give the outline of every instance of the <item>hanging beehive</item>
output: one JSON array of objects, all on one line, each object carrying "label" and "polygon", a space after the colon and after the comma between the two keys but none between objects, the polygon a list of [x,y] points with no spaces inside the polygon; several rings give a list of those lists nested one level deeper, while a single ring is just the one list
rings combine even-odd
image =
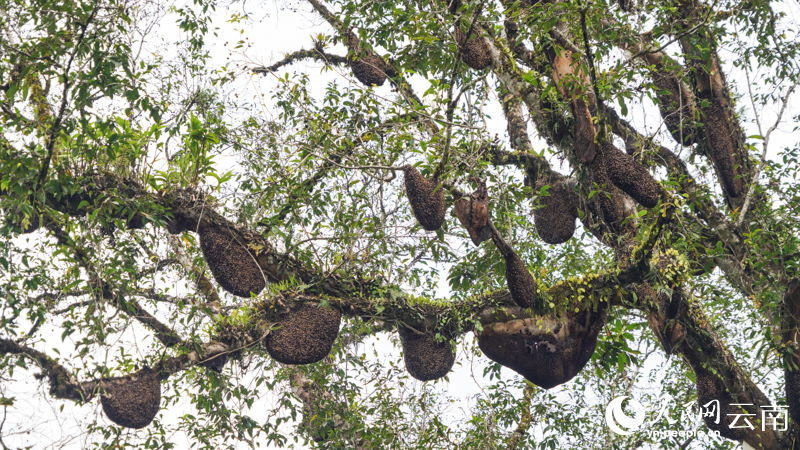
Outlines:
[{"label": "hanging beehive", "polygon": [[793,278],[787,285],[781,310],[781,327],[783,331],[781,336],[784,342],[792,345],[784,356],[785,396],[790,416],[795,423],[800,423],[800,356],[796,343],[800,337],[800,331],[797,326],[800,315],[800,278]]},{"label": "hanging beehive", "polygon": [[735,131],[730,129],[725,119],[725,112],[723,106],[715,99],[711,99],[709,107],[704,109],[703,131],[716,168],[719,175],[722,188],[731,197],[739,197],[742,193],[742,179],[737,178],[735,153],[736,143]]},{"label": "hanging beehive", "polygon": [[347,45],[350,53],[349,60],[351,69],[355,77],[362,83],[368,86],[382,86],[387,77],[384,69],[385,63],[382,58],[368,51],[362,51],[359,40],[352,31],[348,37]]},{"label": "hanging beehive", "polygon": [[468,232],[471,239],[474,245],[478,246],[485,241],[491,239],[491,231],[488,225],[489,210],[488,207],[488,193],[485,185],[481,182],[477,190],[468,196],[457,198],[454,202],[454,208],[456,216],[462,225]]},{"label": "hanging beehive", "polygon": [[681,81],[676,75],[669,73],[664,74],[656,72],[652,76],[652,81],[654,85],[660,113],[668,130],[675,141],[685,146],[690,146],[698,142],[699,134],[695,123],[696,107],[690,92],[683,87]]},{"label": "hanging beehive", "polygon": [[605,142],[601,144],[602,157],[609,177],[612,183],[646,208],[651,208],[657,205],[660,193],[660,187],[658,183],[646,169],[635,161],[630,155],[622,152],[609,142]]},{"label": "hanging beehive", "polygon": [[181,215],[179,215],[170,219],[166,222],[166,228],[169,233],[175,235],[182,233],[186,231],[196,231],[192,227],[190,222],[186,218]]},{"label": "hanging beehive", "polygon": [[270,332],[264,340],[264,346],[272,358],[281,363],[295,365],[316,363],[326,357],[330,352],[338,334],[341,320],[341,315],[339,311],[328,307],[320,307],[313,305],[302,305],[280,316],[277,322],[277,328]]},{"label": "hanging beehive", "polygon": [[126,227],[130,230],[140,229],[144,228],[145,223],[142,215],[138,214],[134,214],[131,218],[126,221]]},{"label": "hanging beehive", "polygon": [[534,210],[534,223],[537,233],[542,240],[549,244],[561,244],[573,237],[576,227],[578,197],[576,193],[559,182],[550,185],[547,196],[539,196],[539,202],[543,207]]},{"label": "hanging beehive", "polygon": [[[785,395],[790,417],[796,423],[800,423],[800,369],[790,370],[786,369],[784,370],[785,378]],[[794,364],[800,363],[799,359],[794,357]]]},{"label": "hanging beehive", "polygon": [[514,251],[507,255],[503,254],[505,261],[505,270],[507,286],[512,298],[516,304],[523,308],[529,308],[535,303],[537,292],[535,280],[530,272],[522,260]]},{"label": "hanging beehive", "polygon": [[618,0],[618,4],[619,4],[621,10],[628,12],[632,11],[636,6],[636,4],[635,0]]},{"label": "hanging beehive", "polygon": [[16,208],[14,214],[10,213],[8,209],[3,210],[7,219],[9,219],[9,224],[18,229],[21,234],[29,234],[38,230],[41,225],[41,219],[39,214],[35,213],[28,218],[28,224],[23,226],[24,215],[19,208]]},{"label": "hanging beehive", "polygon": [[100,397],[103,411],[112,422],[124,427],[136,429],[144,428],[150,424],[160,409],[161,388],[157,373],[150,368],[146,367],[136,373],[125,377],[103,381],[100,386],[105,391]]},{"label": "hanging beehive", "polygon": [[489,67],[492,62],[492,55],[490,46],[483,36],[476,35],[473,29],[471,40],[466,41],[466,37],[458,25],[455,26],[454,36],[457,43],[462,49],[461,57],[463,62],[469,67],[475,70],[483,70]]},{"label": "hanging beehive", "polygon": [[589,310],[565,314],[561,317],[532,317],[485,325],[478,337],[479,346],[482,352],[490,359],[517,372],[533,383],[543,388],[548,389],[571,380],[586,364],[595,350],[598,334],[605,321],[605,310],[599,307],[597,311]]},{"label": "hanging beehive", "polygon": [[404,180],[406,192],[413,214],[422,227],[426,230],[431,231],[438,230],[444,222],[445,216],[445,209],[444,192],[442,187],[438,187],[438,180],[431,181],[422,176],[417,169],[410,165],[404,166]]},{"label": "hanging beehive", "polygon": [[419,333],[413,330],[398,325],[398,332],[400,336],[403,349],[406,368],[411,376],[421,381],[429,381],[443,377],[449,373],[455,361],[455,352],[449,340],[437,342],[433,333],[428,331]]},{"label": "hanging beehive", "polygon": [[600,192],[595,193],[590,199],[596,206],[601,219],[613,233],[622,234],[626,231],[623,222],[625,218],[625,213],[623,195],[619,190],[611,181],[608,175],[602,154],[598,154],[588,166],[592,182]]},{"label": "hanging beehive", "polygon": [[215,279],[222,288],[236,296],[249,298],[252,293],[256,295],[262,291],[266,285],[263,273],[244,243],[238,242],[230,232],[218,226],[210,225],[199,229],[200,244],[205,259]]},{"label": "hanging beehive", "polygon": [[199,365],[214,371],[218,373],[222,372],[228,360],[228,356],[227,353],[221,352],[217,352],[208,354]]},{"label": "hanging beehive", "polygon": [[746,412],[742,412],[742,407],[731,405],[735,403],[749,403],[745,401],[735,401],[720,378],[704,368],[694,368],[696,383],[698,402],[698,406],[702,409],[708,405],[712,408],[717,406],[715,400],[718,401],[719,422],[715,414],[703,415],[703,418],[708,428],[719,432],[721,436],[733,440],[743,440],[747,435],[750,429],[744,428],[730,428],[731,422],[736,415],[746,414]]}]

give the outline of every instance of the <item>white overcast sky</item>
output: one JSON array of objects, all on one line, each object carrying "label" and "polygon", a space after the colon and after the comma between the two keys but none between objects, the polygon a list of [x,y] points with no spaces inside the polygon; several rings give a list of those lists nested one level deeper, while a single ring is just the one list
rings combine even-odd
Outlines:
[{"label": "white overcast sky", "polygon": [[[269,65],[281,59],[285,53],[312,47],[312,36],[321,32],[330,33],[332,29],[303,2],[292,4],[300,7],[298,11],[281,10],[282,5],[271,2],[248,2],[228,8],[219,7],[212,27],[216,27],[217,38],[210,33],[206,38],[212,56],[211,65],[220,66],[233,61],[244,62],[243,55],[229,52],[238,40],[246,38],[252,45],[247,51],[247,62]],[[48,399],[44,385],[31,378],[0,385],[1,395],[17,397],[17,403],[8,412],[4,441],[10,447],[57,448],[71,449],[86,448],[91,444],[90,438],[81,432],[89,422],[106,420],[97,401],[77,408],[72,403]],[[467,359],[463,344],[459,348],[458,363],[449,376],[451,382],[439,384],[458,400],[451,410],[452,420],[463,420],[469,411],[471,398],[481,393],[482,377],[485,361]],[[237,93],[242,99],[258,99],[263,92],[262,113],[269,117],[272,113],[268,92],[274,87],[275,79],[269,76],[243,74],[233,85],[224,88]],[[351,73],[346,67],[320,74],[323,65],[312,62],[301,62],[281,69],[279,73],[305,71],[315,78],[311,94],[321,94],[328,82],[337,79],[340,84],[347,83]],[[147,49],[168,53],[179,35],[172,16],[167,16],[160,27],[148,37]],[[658,124],[659,115],[647,101],[639,112],[632,108],[631,120],[640,130]],[[377,348],[381,358],[399,358],[399,349],[394,348],[383,335],[370,340],[367,345]],[[505,124],[499,119],[502,115],[497,102],[493,102],[489,114],[497,119],[489,122],[489,135],[505,136]],[[771,153],[794,143],[790,136],[791,126],[783,124],[774,137]],[[190,403],[185,402],[162,412],[164,421],[176,422],[181,415],[195,413]],[[60,344],[60,330],[51,329],[46,344],[41,349],[60,347],[63,353],[70,353],[70,342]],[[188,437],[181,433],[168,437],[180,449],[190,449]],[[227,20],[232,13],[247,13],[252,20],[231,24]],[[444,270],[436,297],[446,298],[449,294]],[[148,342],[129,334],[121,339],[124,343],[138,342],[141,348],[148,348]],[[411,82],[418,92],[424,92],[427,83],[419,77],[412,77]],[[764,110],[763,122],[771,124],[774,120],[776,108]],[[800,9],[795,1],[786,10],[792,19],[796,18]],[[535,136],[529,126],[535,149],[540,150],[547,145]],[[379,94],[392,97],[390,85],[386,84],[376,90]],[[757,134],[753,124],[747,122],[747,135]],[[343,55],[346,49],[340,44],[331,51]],[[752,118],[752,109],[746,101],[741,103]],[[729,73],[729,77],[744,77],[741,73]],[[229,165],[235,161],[218,160],[220,164]],[[674,141],[663,139],[665,145],[674,146]],[[514,373],[504,368],[504,375],[510,376]],[[43,235],[36,233],[31,239],[39,239]],[[655,358],[653,365],[661,364],[662,360]],[[269,398],[258,401],[269,403]],[[471,341],[471,335],[464,340]]]}]

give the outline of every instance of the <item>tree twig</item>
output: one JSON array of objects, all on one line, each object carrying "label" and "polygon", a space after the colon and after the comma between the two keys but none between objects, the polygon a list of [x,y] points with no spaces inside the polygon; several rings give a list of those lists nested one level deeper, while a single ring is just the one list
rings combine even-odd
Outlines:
[{"label": "tree twig", "polygon": [[268,74],[275,71],[281,67],[288,65],[303,59],[311,59],[329,64],[345,65],[349,62],[346,57],[327,53],[320,49],[315,48],[308,50],[300,50],[287,54],[281,61],[266,67],[256,67],[252,68],[252,72],[260,74]]},{"label": "tree twig", "polygon": [[787,107],[789,102],[789,98],[798,84],[798,80],[794,81],[787,91],[782,105],[775,122],[768,130],[766,134],[763,134],[758,114],[755,110],[755,103],[749,78],[748,64],[746,61],[743,65],[746,72],[749,95],[753,106],[757,124],[760,133],[763,140],[762,147],[762,153],[760,157],[760,162],[751,180],[749,188],[738,217],[734,225],[734,229],[740,229],[743,224],[750,206],[760,174],[766,164],[766,159],[770,137],[772,133],[778,126]]}]

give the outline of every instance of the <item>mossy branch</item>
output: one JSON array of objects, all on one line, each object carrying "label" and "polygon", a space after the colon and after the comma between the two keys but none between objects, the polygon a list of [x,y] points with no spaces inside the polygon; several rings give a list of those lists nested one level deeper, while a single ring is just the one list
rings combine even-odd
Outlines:
[{"label": "mossy branch", "polygon": [[521,412],[519,424],[508,440],[506,450],[516,450],[516,449],[527,432],[532,422],[531,405],[534,392],[538,387],[529,381],[526,381],[525,387],[523,391],[523,397],[520,403]]},{"label": "mossy branch", "polygon": [[8,355],[15,354],[20,355],[36,363],[43,370],[43,376],[48,378],[50,386],[50,393],[54,398],[73,399],[71,400],[81,401],[88,400],[87,395],[80,384],[72,377],[68,370],[56,361],[45,354],[28,346],[22,345],[10,339],[4,339],[0,338],[0,355]]},{"label": "mossy branch", "polygon": [[55,237],[59,245],[69,250],[74,256],[76,261],[86,271],[90,278],[90,282],[95,295],[112,305],[125,314],[135,319],[155,332],[155,337],[167,347],[172,347],[182,343],[181,339],[176,332],[160,321],[146,310],[134,299],[126,298],[127,294],[120,289],[116,289],[104,280],[92,262],[88,251],[74,242],[64,229],[53,221],[49,221],[47,227]]},{"label": "mossy branch", "polygon": [[345,65],[349,62],[346,57],[327,53],[320,49],[313,49],[296,51],[288,54],[281,60],[276,63],[266,67],[253,67],[252,72],[265,75],[274,72],[284,66],[289,65],[301,60],[308,59],[312,59],[330,65],[334,64],[339,65]]},{"label": "mossy branch", "polygon": [[[383,68],[391,83],[400,93],[409,105],[412,112],[423,105],[422,101],[416,94],[411,86],[396,67],[392,61],[386,58],[382,58],[385,67]],[[344,42],[350,42],[351,36],[355,37],[354,33],[344,25],[340,19],[318,0],[307,0],[312,6],[339,34]],[[432,120],[422,115],[424,126],[430,135],[435,135],[439,130],[438,125]]]}]

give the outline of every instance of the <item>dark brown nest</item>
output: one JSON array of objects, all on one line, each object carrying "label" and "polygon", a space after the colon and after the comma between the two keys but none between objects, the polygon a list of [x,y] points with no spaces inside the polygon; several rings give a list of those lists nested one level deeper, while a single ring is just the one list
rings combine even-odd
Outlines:
[{"label": "dark brown nest", "polygon": [[214,354],[211,354],[206,357],[203,362],[198,365],[207,368],[216,372],[221,373],[228,360],[228,355],[225,353],[218,353]]},{"label": "dark brown nest", "polygon": [[383,69],[384,62],[378,55],[366,55],[350,60],[350,66],[355,77],[362,83],[368,86],[382,86],[386,79],[386,75]]},{"label": "dark brown nest", "polygon": [[671,354],[677,347],[685,337],[685,330],[682,324],[676,320],[683,307],[687,306],[683,292],[680,290],[674,290],[672,297],[665,293],[657,294],[649,284],[642,284],[637,287],[636,294],[641,302],[650,302],[659,309],[648,314],[648,322],[653,332],[661,344],[667,354]]},{"label": "dark brown nest", "polygon": [[597,311],[585,311],[567,314],[563,318],[537,317],[514,320],[485,326],[478,340],[480,349],[490,359],[519,373],[533,383],[543,388],[548,389],[571,380],[586,364],[595,350],[598,334],[605,321],[605,311],[601,309]]},{"label": "dark brown nest", "polygon": [[659,111],[671,135],[676,142],[685,146],[691,146],[698,142],[699,133],[695,124],[695,105],[688,91],[682,90],[680,79],[673,74],[653,73],[652,80],[655,87],[656,96],[659,102]]},{"label": "dark brown nest", "polygon": [[626,12],[629,12],[634,9],[635,5],[635,1],[633,0],[618,0],[618,3],[621,9]]},{"label": "dark brown nest", "polygon": [[398,330],[402,343],[406,368],[411,376],[421,381],[428,381],[438,379],[448,374],[455,361],[455,352],[449,340],[437,342],[432,332],[419,333],[399,325]]},{"label": "dark brown nest", "polygon": [[265,286],[265,280],[260,268],[245,245],[236,241],[230,232],[216,226],[207,226],[199,230],[200,243],[203,254],[217,282],[227,291],[239,297],[249,298],[252,293],[257,295]]},{"label": "dark brown nest", "polygon": [[362,83],[368,86],[382,86],[387,77],[384,69],[385,64],[382,58],[369,51],[362,51],[358,37],[353,32],[349,32],[347,42],[349,53],[350,66],[355,77]]},{"label": "dark brown nest", "polygon": [[41,221],[40,216],[37,215],[30,217],[28,226],[22,227],[21,222],[19,227],[22,229],[21,234],[29,234],[34,232],[38,230],[41,225]]},{"label": "dark brown nest", "polygon": [[315,363],[326,357],[330,352],[338,333],[342,315],[336,310],[331,308],[308,305],[303,305],[293,310],[281,315],[277,323],[279,328],[274,330],[268,334],[264,341],[265,348],[273,359],[281,363],[294,365]]},{"label": "dark brown nest", "polygon": [[4,210],[6,217],[12,216],[9,222],[10,225],[18,230],[22,234],[29,234],[38,230],[41,225],[41,218],[37,213],[28,218],[29,222],[27,226],[23,226],[22,222],[23,222],[24,215],[18,208],[16,214],[10,214],[8,210]]},{"label": "dark brown nest", "polygon": [[800,423],[800,370],[789,371],[791,370],[785,370],[785,394],[790,417],[796,423]]},{"label": "dark brown nest", "polygon": [[585,163],[590,163],[595,160],[598,152],[598,147],[594,140],[596,133],[590,112],[585,101],[581,97],[570,102],[570,107],[574,120],[573,127],[574,143],[574,147],[576,154],[581,161]]},{"label": "dark brown nest", "polygon": [[106,392],[100,397],[103,410],[111,421],[121,426],[136,429],[144,428],[150,424],[159,410],[161,394],[161,386],[156,372],[147,367],[136,373],[122,378],[109,380],[101,385]]},{"label": "dark brown nest", "polygon": [[639,164],[629,155],[624,153],[608,142],[604,142],[601,146],[604,162],[610,179],[614,185],[626,193],[646,208],[652,208],[656,206],[660,193],[660,186],[645,168]]},{"label": "dark brown nest", "polygon": [[444,190],[440,187],[437,189],[438,182],[429,180],[422,176],[417,169],[412,166],[408,165],[404,167],[404,180],[406,192],[414,215],[417,220],[424,229],[430,231],[438,230],[444,222],[445,216],[445,211]]},{"label": "dark brown nest", "polygon": [[536,284],[534,279],[530,272],[521,259],[516,253],[512,251],[508,255],[504,255],[505,263],[507,285],[512,298],[516,304],[523,308],[529,308],[535,303],[537,294]]},{"label": "dark brown nest", "polygon": [[542,240],[549,244],[561,244],[573,237],[576,227],[578,196],[572,190],[566,187],[561,183],[553,183],[548,190],[549,196],[540,196],[539,201],[544,207],[534,210],[534,223],[537,233]]},{"label": "dark brown nest", "polygon": [[168,221],[166,224],[166,228],[169,233],[174,235],[179,234],[186,231],[194,231],[191,227],[191,223],[181,216],[176,216]]},{"label": "dark brown nest", "polygon": [[483,70],[489,67],[492,62],[492,57],[491,48],[484,37],[475,35],[475,31],[472,33],[474,37],[465,43],[466,36],[457,25],[454,34],[457,42],[462,48],[461,58],[466,65],[474,70]]},{"label": "dark brown nest", "polygon": [[[726,389],[721,379],[705,369],[701,368],[696,368],[695,370],[698,404],[702,411],[706,404],[715,400],[719,400],[719,423],[715,423],[716,419],[716,415],[711,415],[704,417],[704,421],[709,429],[719,432],[721,436],[732,440],[743,440],[747,435],[750,429],[744,428],[730,428],[731,421],[738,414],[744,414],[740,406],[733,406],[732,403],[749,403],[745,401],[735,401]],[[715,407],[716,402],[708,407],[709,409]]]},{"label": "dark brown nest", "polygon": [[734,152],[737,147],[734,132],[729,127],[725,119],[726,115],[724,109],[717,100],[711,98],[709,107],[705,109],[704,125],[703,129],[707,143],[707,147],[711,154],[724,191],[731,197],[739,197],[742,192],[742,179],[737,178],[735,157]]},{"label": "dark brown nest", "polygon": [[619,190],[611,181],[608,175],[603,159],[603,155],[598,155],[591,163],[587,165],[590,171],[591,179],[592,183],[596,185],[593,189],[600,189],[591,198],[602,220],[614,233],[623,234],[624,228],[622,223],[625,218],[625,214],[623,196]]},{"label": "dark brown nest", "polygon": [[467,230],[474,245],[478,246],[484,241],[491,239],[491,230],[488,224],[489,211],[488,206],[488,193],[485,186],[481,185],[477,190],[468,196],[456,199],[454,203],[454,209],[457,217],[463,227]]},{"label": "dark brown nest", "polygon": [[132,230],[136,229],[140,229],[144,228],[145,223],[144,225],[143,217],[139,214],[135,214],[132,218],[128,220],[126,225],[128,229]]}]

